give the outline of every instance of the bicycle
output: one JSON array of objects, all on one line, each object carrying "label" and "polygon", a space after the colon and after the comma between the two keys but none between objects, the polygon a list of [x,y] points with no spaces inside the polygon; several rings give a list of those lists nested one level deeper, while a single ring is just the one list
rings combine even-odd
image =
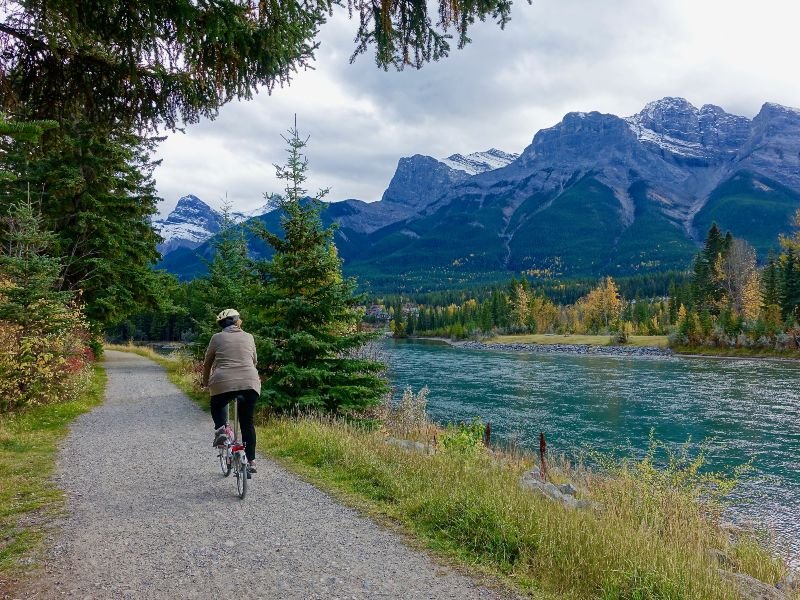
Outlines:
[{"label": "bicycle", "polygon": [[245,451],[245,443],[238,439],[239,433],[238,402],[243,396],[236,396],[233,401],[234,409],[234,426],[232,431],[229,422],[225,424],[226,443],[219,447],[218,459],[223,476],[227,477],[233,472],[236,480],[237,490],[240,499],[244,499],[247,493],[248,481],[250,476],[248,463]]}]

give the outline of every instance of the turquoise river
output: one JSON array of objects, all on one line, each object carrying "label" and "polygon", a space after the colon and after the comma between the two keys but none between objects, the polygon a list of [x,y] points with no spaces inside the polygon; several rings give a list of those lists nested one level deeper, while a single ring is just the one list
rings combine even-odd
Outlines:
[{"label": "turquoise river", "polygon": [[430,390],[428,411],[438,423],[466,421],[478,416],[491,424],[494,439],[517,439],[522,446],[536,449],[540,430],[546,434],[549,448],[569,454],[587,444],[602,451],[625,446],[644,451],[652,427],[659,439],[677,444],[687,441],[713,440],[707,457],[713,470],[730,469],[753,458],[754,470],[740,488],[730,516],[733,520],[756,522],[776,537],[777,550],[794,564],[800,564],[800,362],[673,357],[619,357],[529,353],[463,349],[440,342],[388,340],[387,346],[391,380],[398,390],[410,385],[415,391],[426,385]]}]

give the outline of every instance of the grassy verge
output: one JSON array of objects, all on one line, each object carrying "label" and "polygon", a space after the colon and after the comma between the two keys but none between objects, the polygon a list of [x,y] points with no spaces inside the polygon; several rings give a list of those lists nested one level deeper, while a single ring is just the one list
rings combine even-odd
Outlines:
[{"label": "grassy verge", "polygon": [[599,510],[571,510],[522,489],[518,482],[524,468],[520,462],[499,462],[486,455],[468,458],[458,453],[438,452],[432,456],[404,451],[387,444],[383,432],[367,432],[347,424],[311,419],[273,420],[259,428],[259,447],[318,484],[341,491],[358,505],[394,520],[435,550],[502,577],[535,596],[558,598],[739,598],[738,592],[718,573],[719,561],[709,550],[720,549],[730,560],[733,568],[774,584],[783,574],[783,566],[750,539],[732,543],[689,493],[646,484],[637,471],[626,471],[613,478],[589,477],[587,497],[599,504]]},{"label": "grassy verge", "polygon": [[106,380],[105,371],[97,364],[93,369],[89,386],[82,398],[78,401],[40,406],[3,416],[0,426],[0,579],[19,575],[26,565],[33,564],[43,536],[43,531],[48,522],[62,507],[63,495],[52,480],[60,441],[67,433],[69,424],[79,415],[88,411],[102,401]]},{"label": "grassy verge", "polygon": [[[516,343],[543,344],[569,344],[592,345],[613,345],[612,336],[606,335],[572,335],[550,334],[527,334],[525,335],[506,335],[498,336],[487,341],[491,343],[509,344]],[[629,336],[627,345],[639,347],[654,347],[665,348],[669,345],[667,336]]]},{"label": "grassy verge", "polygon": [[672,349],[679,354],[705,356],[750,358],[767,358],[800,359],[800,351],[782,351],[760,348],[731,348],[708,346],[673,346]]},{"label": "grassy verge", "polygon": [[[786,568],[748,536],[733,540],[719,527],[718,514],[697,500],[696,488],[675,487],[670,483],[690,473],[661,475],[648,461],[620,468],[613,476],[599,476],[587,471],[557,472],[556,478],[569,477],[597,507],[573,511],[520,488],[519,478],[531,461],[481,452],[470,454],[442,450],[431,455],[409,452],[387,443],[387,431],[368,431],[354,423],[324,419],[272,419],[258,426],[259,448],[310,481],[332,492],[345,502],[392,521],[428,547],[470,568],[499,577],[536,598],[611,598],[730,599],[742,597],[720,570],[720,555],[724,556],[727,570],[751,575],[771,584],[783,577]],[[171,380],[202,405],[207,405],[207,396],[194,386],[196,370],[187,363],[156,356],[149,350],[135,349],[136,353],[156,359],[167,367]]]}]

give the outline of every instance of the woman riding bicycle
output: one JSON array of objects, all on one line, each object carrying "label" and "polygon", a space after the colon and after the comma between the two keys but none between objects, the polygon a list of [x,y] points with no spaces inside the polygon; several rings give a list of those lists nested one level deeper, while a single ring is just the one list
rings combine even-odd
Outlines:
[{"label": "woman riding bicycle", "polygon": [[211,338],[205,355],[202,381],[204,386],[208,386],[211,394],[210,408],[215,428],[213,445],[217,446],[226,443],[225,427],[228,415],[227,406],[235,397],[240,396],[238,414],[250,473],[256,473],[255,463],[256,435],[253,419],[256,402],[260,396],[261,382],[256,369],[257,355],[253,336],[241,329],[242,320],[236,309],[225,309],[217,315],[217,324],[223,329]]}]

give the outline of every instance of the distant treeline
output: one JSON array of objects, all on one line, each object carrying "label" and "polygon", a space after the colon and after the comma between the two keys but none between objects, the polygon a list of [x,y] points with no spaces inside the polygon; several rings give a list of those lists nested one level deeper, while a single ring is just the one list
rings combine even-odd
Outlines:
[{"label": "distant treeline", "polygon": [[[410,302],[421,305],[444,306],[463,303],[471,298],[480,302],[508,289],[510,283],[506,280],[494,283],[449,290],[373,296],[373,301],[390,306],[405,302]],[[690,282],[692,275],[691,270],[658,272],[622,277],[614,280],[621,295],[626,298],[663,298],[674,294]],[[599,283],[596,277],[561,279],[540,279],[526,278],[530,285],[553,302],[561,305],[572,304],[585,295]]]},{"label": "distant treeline", "polygon": [[599,333],[616,334],[619,341],[624,342],[628,335],[670,335],[674,345],[758,348],[795,351],[800,344],[800,210],[795,217],[796,232],[791,236],[783,236],[778,240],[783,252],[771,253],[766,267],[758,268],[754,249],[745,241],[722,233],[715,224],[710,227],[703,249],[697,254],[691,273],[667,273],[626,278],[615,282],[610,276],[600,281],[578,280],[560,282],[513,279],[506,285],[467,291],[434,292],[405,296],[389,296],[377,300],[367,314],[374,321],[389,321],[394,335],[427,335],[459,338],[510,333]]},{"label": "distant treeline", "polygon": [[397,336],[413,335],[444,336],[458,338],[516,333],[618,333],[623,339],[627,334],[658,335],[668,334],[677,322],[680,307],[675,298],[688,292],[688,283],[680,287],[671,284],[672,297],[635,298],[629,301],[623,298],[616,283],[610,276],[603,279],[571,304],[556,304],[543,290],[526,279],[513,279],[504,287],[495,289],[482,299],[470,298],[458,303],[440,304],[419,304],[399,300],[386,306],[382,315],[371,307],[370,318],[374,321],[389,319],[392,332]]}]

